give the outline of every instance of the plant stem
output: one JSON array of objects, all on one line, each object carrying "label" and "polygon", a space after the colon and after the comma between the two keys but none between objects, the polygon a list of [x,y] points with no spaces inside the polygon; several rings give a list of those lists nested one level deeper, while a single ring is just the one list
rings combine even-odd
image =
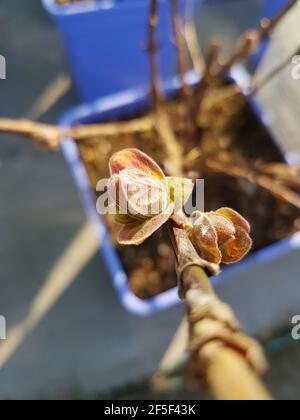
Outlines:
[{"label": "plant stem", "polygon": [[210,82],[212,75],[214,66],[216,63],[219,52],[219,44],[213,42],[209,45],[208,49],[205,62],[205,69],[202,77],[196,87],[193,102],[194,102],[193,107],[193,115],[194,121],[196,121],[198,113],[208,88],[209,88]]},{"label": "plant stem", "polygon": [[297,0],[291,0],[280,12],[271,19],[261,19],[260,26],[259,30],[246,32],[238,42],[234,51],[232,55],[226,60],[221,64],[220,68],[215,75],[217,79],[223,79],[231,68],[236,62],[245,58],[254,50],[255,50],[262,41],[270,36],[276,27],[279,23],[297,2]]},{"label": "plant stem", "polygon": [[196,28],[196,25],[194,21],[194,9],[193,0],[186,0],[186,6],[185,17],[186,21],[185,28],[184,32],[186,45],[192,61],[194,70],[201,76],[202,76],[204,69],[204,60],[201,53],[201,49]]},{"label": "plant stem", "polygon": [[99,136],[113,136],[150,131],[154,129],[154,119],[151,117],[144,117],[126,122],[106,123],[66,128],[39,123],[27,120],[0,119],[0,133],[12,134],[27,137],[40,144],[46,145],[51,149],[56,149],[59,145],[62,139],[66,137],[71,138],[78,142]]},{"label": "plant stem", "polygon": [[190,349],[193,353],[193,370],[196,376],[204,377],[213,397],[218,400],[271,400],[270,395],[260,380],[258,375],[264,372],[266,368],[266,361],[262,350],[259,344],[241,333],[234,315],[230,308],[219,300],[216,296],[206,272],[197,261],[197,255],[186,233],[182,229],[174,228],[171,238],[178,263],[178,278],[180,286],[181,297],[186,301],[190,333]]},{"label": "plant stem", "polygon": [[191,148],[198,141],[197,130],[197,125],[196,127],[193,111],[193,103],[192,98],[193,94],[193,90],[186,81],[186,75],[188,67],[187,60],[187,46],[186,41],[184,37],[180,14],[179,11],[178,0],[170,0],[171,10],[171,14],[173,25],[174,34],[175,40],[175,44],[177,52],[178,71],[181,81],[181,95],[183,107],[183,116],[186,138],[191,140]]},{"label": "plant stem", "polygon": [[181,20],[179,13],[178,0],[170,0],[171,4],[171,13],[173,25],[175,40],[175,44],[177,51],[178,70],[182,83],[181,92],[182,90],[182,95],[183,99],[188,101],[192,91],[190,87],[186,82],[186,75],[188,67],[187,62],[187,55],[186,42],[183,35],[182,31],[182,27]]},{"label": "plant stem", "polygon": [[156,33],[158,22],[158,0],[150,0],[150,6],[148,24],[148,50],[150,57],[151,89],[152,99],[155,117],[155,128],[159,136],[164,139],[168,157],[164,162],[166,171],[179,176],[182,172],[182,165],[181,150],[172,126],[169,116],[164,107],[164,98],[159,86],[159,71],[157,50]]},{"label": "plant stem", "polygon": [[[220,400],[271,400],[270,395],[242,353],[233,348],[223,341],[216,338],[204,344],[197,354],[197,364],[196,369],[199,367],[206,379],[207,384],[214,398]],[[190,296],[189,291],[193,290],[193,295],[196,289],[203,297],[216,297],[205,271],[199,267],[196,266],[192,267],[188,267],[183,273],[182,281],[185,293],[189,313],[195,309],[195,304],[194,299]],[[205,323],[205,319],[190,326],[192,336],[196,336],[203,331],[201,324]]]},{"label": "plant stem", "polygon": [[297,0],[290,0],[278,13],[277,15],[270,19],[265,19],[265,18],[261,20],[260,25],[261,29],[260,30],[260,38],[263,39],[270,36],[271,33],[278,24],[292,8],[299,1]]},{"label": "plant stem", "polygon": [[295,56],[300,55],[300,48],[298,47],[296,51],[290,56],[288,58],[278,65],[269,73],[261,80],[258,81],[254,83],[250,89],[249,94],[249,95],[253,95],[257,94],[259,90],[260,90],[273,80],[278,74],[282,71],[291,63],[291,59]]},{"label": "plant stem", "polygon": [[154,109],[159,113],[163,99],[159,84],[159,69],[157,51],[156,31],[158,23],[158,0],[150,0],[150,7],[148,25],[148,42],[147,49],[149,53],[150,59],[151,85],[151,92],[153,103]]},{"label": "plant stem", "polygon": [[209,157],[205,161],[206,167],[212,172],[225,174],[236,179],[241,178],[246,180],[257,186],[262,188],[278,199],[282,201],[290,204],[296,208],[300,209],[300,201],[299,194],[293,191],[289,186],[289,182],[281,177],[275,175],[269,176],[259,173],[262,172],[254,168],[246,168],[238,165],[233,162],[225,162],[219,159]]}]

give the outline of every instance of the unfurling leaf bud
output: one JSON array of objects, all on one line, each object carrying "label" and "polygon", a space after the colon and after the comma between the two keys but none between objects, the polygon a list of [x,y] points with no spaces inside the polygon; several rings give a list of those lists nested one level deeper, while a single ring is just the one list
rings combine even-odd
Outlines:
[{"label": "unfurling leaf bud", "polygon": [[164,224],[171,216],[174,210],[174,204],[170,196],[170,190],[168,181],[161,169],[150,157],[136,149],[126,149],[112,156],[110,163],[111,178],[108,185],[108,192],[117,205],[116,221],[123,225],[119,233],[119,243],[126,245],[138,245],[142,243]]},{"label": "unfurling leaf bud", "polygon": [[207,261],[218,264],[222,263],[229,264],[237,262],[243,258],[250,250],[252,246],[252,241],[250,237],[250,227],[248,223],[240,214],[233,210],[228,208],[222,208],[214,212],[207,213],[195,212],[191,217],[191,221],[192,227],[189,232],[190,238],[195,248],[200,256]]}]

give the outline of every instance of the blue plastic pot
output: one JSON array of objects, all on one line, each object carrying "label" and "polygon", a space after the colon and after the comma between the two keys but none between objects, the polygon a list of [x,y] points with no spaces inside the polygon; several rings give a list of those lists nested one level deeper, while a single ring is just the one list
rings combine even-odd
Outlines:
[{"label": "blue plastic pot", "polygon": [[[147,37],[147,20],[149,5],[149,0],[112,0],[88,2],[81,2],[60,6],[56,5],[54,0],[43,0],[43,4],[57,26],[63,38],[69,60],[74,81],[81,98],[84,102],[90,102],[102,96],[110,95],[120,91],[146,85],[149,81],[149,60],[145,48]],[[176,73],[176,58],[174,45],[172,45],[172,27],[169,12],[169,0],[160,0],[160,22],[157,34],[160,50],[160,73],[162,78],[168,78]],[[181,8],[184,4],[184,0],[181,0]]]},{"label": "blue plastic pot", "polygon": [[[113,283],[124,306],[132,313],[143,316],[149,315],[179,303],[176,288],[163,293],[158,296],[146,301],[139,299],[133,294],[128,285],[127,276],[122,266],[116,251],[110,241],[105,225],[96,210],[94,193],[91,189],[86,171],[80,158],[76,144],[72,139],[65,139],[62,146],[64,154],[69,165],[79,192],[88,218],[94,225],[99,235],[101,253],[109,271]],[[61,121],[61,125],[68,126],[92,123],[118,119],[134,117],[137,113],[147,109],[149,105],[149,100],[146,89],[136,89],[123,92],[97,101],[88,105],[80,106],[66,114]],[[227,268],[222,275],[213,280],[216,286],[228,281],[232,278],[236,278],[239,272],[241,276],[255,268],[256,282],[264,281],[265,275],[265,264],[295,249],[300,247],[300,238],[299,235],[258,252],[253,253],[242,262],[231,268]],[[174,79],[166,88],[167,95],[172,95],[179,89],[178,79]],[[235,70],[232,76],[238,84],[245,85],[244,73],[240,70]],[[263,124],[257,105],[253,102],[253,111],[260,123]],[[196,80],[196,76],[192,72],[190,78],[191,84]],[[288,272],[288,267],[282,266],[283,273]],[[273,140],[270,135],[270,143]],[[279,156],[281,152],[278,146]]]}]

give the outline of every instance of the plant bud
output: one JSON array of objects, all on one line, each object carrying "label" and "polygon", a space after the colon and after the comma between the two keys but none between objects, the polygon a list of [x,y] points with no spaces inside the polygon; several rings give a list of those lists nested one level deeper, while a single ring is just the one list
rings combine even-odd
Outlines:
[{"label": "plant bud", "polygon": [[237,262],[243,258],[250,250],[252,245],[252,241],[250,237],[250,227],[248,223],[240,214],[229,208],[222,208],[214,212],[207,213],[195,212],[191,217],[192,228],[190,230],[190,237],[195,248],[201,257],[209,262],[218,264],[222,263],[229,264]]},{"label": "plant bud", "polygon": [[159,166],[149,157],[141,151],[134,149],[126,149],[112,156],[109,166],[110,166],[111,178],[108,184],[108,191],[109,195],[117,206],[116,220],[123,225],[119,233],[119,243],[126,245],[139,245],[142,243],[163,225],[167,222],[172,215],[174,210],[174,205],[170,197],[167,179]]}]

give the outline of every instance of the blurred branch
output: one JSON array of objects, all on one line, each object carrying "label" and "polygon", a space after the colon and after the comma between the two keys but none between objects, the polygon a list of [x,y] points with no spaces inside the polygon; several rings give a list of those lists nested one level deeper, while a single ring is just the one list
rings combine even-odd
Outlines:
[{"label": "blurred branch", "polygon": [[291,63],[292,58],[298,55],[300,55],[300,47],[298,47],[293,54],[286,59],[281,63],[278,65],[269,73],[263,78],[260,80],[253,83],[250,89],[249,94],[249,95],[253,95],[257,94],[259,90],[263,88],[269,83]]},{"label": "blurred branch", "polygon": [[262,41],[270,36],[276,27],[291,9],[295,5],[297,4],[297,0],[291,0],[278,14],[271,19],[262,19],[260,23],[260,28],[256,30],[249,31],[242,35],[242,36],[239,40],[233,53],[227,60],[220,64],[220,68],[216,73],[216,78],[224,78],[231,68],[236,62],[241,60],[245,58],[254,51],[256,50],[259,45]]},{"label": "blurred branch", "polygon": [[0,119],[0,132],[10,134],[28,137],[39,144],[47,147],[53,150],[57,149],[62,139],[67,137],[79,142],[93,137],[102,136],[117,136],[122,134],[143,132],[152,130],[154,127],[154,120],[152,116],[136,119],[126,122],[108,123],[73,127],[67,128],[49,125],[26,120]]},{"label": "blurred branch", "polygon": [[189,53],[191,57],[194,69],[200,76],[202,76],[204,69],[204,62],[203,58],[201,54],[200,46],[198,40],[195,26],[194,22],[190,21],[188,21],[185,26],[185,39]]},{"label": "blurred branch", "polygon": [[186,42],[184,38],[182,25],[179,11],[178,0],[170,0],[171,4],[171,13],[173,25],[175,40],[175,44],[177,51],[178,71],[181,79],[182,85],[181,89],[182,93],[183,100],[188,100],[191,94],[192,94],[192,90],[190,86],[186,83],[186,75],[188,67],[187,60],[187,53]]},{"label": "blurred branch", "polygon": [[274,174],[271,176],[267,176],[258,172],[253,168],[251,169],[236,165],[234,162],[224,162],[218,159],[212,158],[206,158],[205,164],[209,170],[214,172],[221,173],[225,174],[234,178],[243,178],[267,191],[277,198],[283,201],[288,203],[297,208],[300,209],[300,199],[299,194],[294,192],[287,186],[283,184],[285,178],[278,179],[274,178]]},{"label": "blurred branch", "polygon": [[196,121],[197,116],[206,93],[210,85],[211,78],[213,77],[213,70],[217,60],[220,48],[219,44],[215,42],[211,42],[211,44],[209,45],[206,57],[205,64],[204,72],[202,78],[196,86],[193,101],[193,108],[192,110],[194,121]]},{"label": "blurred branch", "polygon": [[156,38],[156,31],[158,23],[158,0],[150,0],[150,7],[148,25],[148,42],[147,49],[149,53],[150,59],[151,85],[151,91],[153,103],[154,108],[156,112],[159,112],[163,99],[159,84],[159,71],[157,51],[158,50]]},{"label": "blurred branch", "polygon": [[37,120],[53,106],[71,89],[72,83],[70,76],[67,74],[62,74],[58,76],[52,81],[34,103],[30,110],[25,114],[24,118],[28,119]]}]

